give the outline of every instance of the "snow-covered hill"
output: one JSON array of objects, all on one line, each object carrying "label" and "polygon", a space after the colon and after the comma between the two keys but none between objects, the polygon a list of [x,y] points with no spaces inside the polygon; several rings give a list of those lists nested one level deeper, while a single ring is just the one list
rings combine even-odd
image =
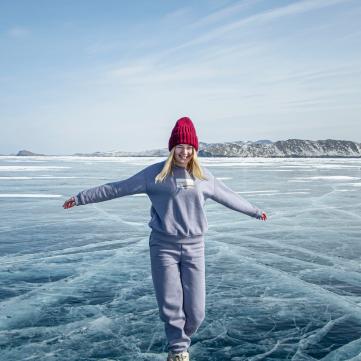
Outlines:
[{"label": "snow-covered hill", "polygon": [[[291,139],[273,142],[269,140],[247,141],[238,141],[222,143],[208,143],[200,142],[198,154],[201,157],[266,157],[270,158],[275,157],[300,157],[304,158],[321,157],[361,157],[361,143],[357,143],[352,141],[327,139],[314,141],[310,140]],[[147,150],[136,152],[112,151],[108,152],[80,153],[73,154],[73,156],[112,157],[164,157],[168,156],[169,152],[167,148]],[[37,154],[24,150],[16,154],[24,156]]]}]

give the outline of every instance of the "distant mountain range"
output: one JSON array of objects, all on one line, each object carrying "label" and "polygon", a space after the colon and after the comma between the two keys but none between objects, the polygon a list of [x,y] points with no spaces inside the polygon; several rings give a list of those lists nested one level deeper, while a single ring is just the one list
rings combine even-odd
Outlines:
[{"label": "distant mountain range", "polygon": [[[289,139],[273,142],[269,140],[247,141],[239,141],[220,143],[208,143],[200,142],[198,153],[199,157],[262,157],[271,158],[275,157],[308,158],[337,157],[361,157],[361,143],[357,143],[352,141],[327,139],[314,141],[297,139]],[[80,153],[76,153],[71,156],[102,157],[166,157],[169,153],[168,148],[157,149],[134,152],[115,151],[109,152]],[[21,150],[15,155],[22,156],[28,156],[45,155],[43,154],[38,154],[25,150]]]}]

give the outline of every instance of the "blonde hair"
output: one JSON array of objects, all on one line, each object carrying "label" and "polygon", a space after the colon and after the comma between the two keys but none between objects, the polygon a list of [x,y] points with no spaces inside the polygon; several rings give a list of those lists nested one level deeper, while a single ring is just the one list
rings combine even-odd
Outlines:
[{"label": "blonde hair", "polygon": [[[198,159],[197,152],[193,146],[192,147],[192,157],[188,163],[186,168],[190,174],[199,179],[203,180],[207,180],[207,178],[205,177],[199,161]],[[161,171],[155,178],[155,183],[162,182],[172,171],[175,164],[174,156],[175,150],[175,145],[170,152],[162,170]]]}]

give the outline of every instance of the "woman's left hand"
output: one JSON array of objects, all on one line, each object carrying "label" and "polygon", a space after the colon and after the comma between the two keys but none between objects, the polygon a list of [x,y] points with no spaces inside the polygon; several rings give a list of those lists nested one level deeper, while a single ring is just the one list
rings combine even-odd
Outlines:
[{"label": "woman's left hand", "polygon": [[267,219],[267,216],[265,212],[262,212],[261,217],[260,219],[264,221],[268,220]]}]

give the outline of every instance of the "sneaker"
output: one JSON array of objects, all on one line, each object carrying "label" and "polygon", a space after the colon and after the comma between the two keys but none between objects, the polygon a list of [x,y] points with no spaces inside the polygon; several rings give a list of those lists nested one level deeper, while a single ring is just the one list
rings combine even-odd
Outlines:
[{"label": "sneaker", "polygon": [[186,351],[184,351],[180,353],[174,353],[170,351],[168,354],[168,356],[167,361],[189,361],[189,353]]}]

